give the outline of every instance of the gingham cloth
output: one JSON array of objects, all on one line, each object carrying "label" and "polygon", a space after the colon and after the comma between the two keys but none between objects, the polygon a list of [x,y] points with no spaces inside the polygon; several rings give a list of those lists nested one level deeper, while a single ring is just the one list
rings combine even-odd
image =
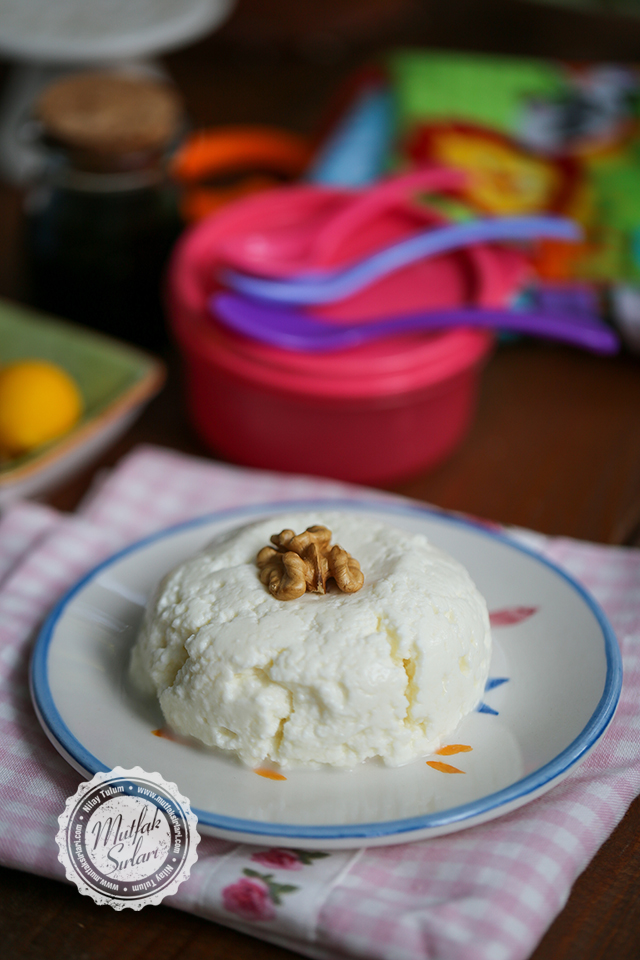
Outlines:
[{"label": "gingham cloth", "polygon": [[[567,899],[572,884],[640,791],[640,552],[518,532],[514,534],[577,577],[600,600],[617,634],[623,654],[625,673],[621,702],[612,726],[583,765],[545,796],[502,818],[450,836],[403,845],[314,856],[295,851],[237,845],[204,837],[191,878],[164,904],[188,910],[316,958],[360,957],[372,960],[520,960],[527,957]],[[388,495],[328,481],[238,469],[152,447],[141,447],[105,477],[75,516],[65,516],[35,503],[15,504],[0,522],[0,864],[63,879],[54,838],[66,798],[75,792],[80,778],[54,750],[40,728],[30,703],[27,678],[29,652],[35,631],[58,596],[97,562],[138,537],[175,522],[222,508],[251,503],[323,497],[386,499]]]}]

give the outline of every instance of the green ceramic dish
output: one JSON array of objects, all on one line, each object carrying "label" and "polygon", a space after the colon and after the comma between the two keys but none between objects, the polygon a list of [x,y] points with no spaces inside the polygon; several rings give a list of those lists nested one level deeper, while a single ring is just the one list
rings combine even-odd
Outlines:
[{"label": "green ceramic dish", "polygon": [[33,358],[50,360],[64,368],[77,382],[84,400],[84,413],[78,424],[64,436],[29,453],[0,465],[0,502],[41,492],[85,465],[122,433],[148,400],[160,389],[165,377],[165,368],[161,361],[128,345],[82,327],[36,313],[7,301],[0,301],[0,366],[20,359]]}]

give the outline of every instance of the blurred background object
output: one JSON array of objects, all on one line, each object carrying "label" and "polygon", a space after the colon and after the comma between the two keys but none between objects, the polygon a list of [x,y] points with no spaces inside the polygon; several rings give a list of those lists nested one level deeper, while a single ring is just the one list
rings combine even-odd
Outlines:
[{"label": "blurred background object", "polygon": [[33,115],[42,127],[42,141],[47,147],[46,164],[27,198],[26,253],[27,291],[30,302],[38,308],[152,349],[161,349],[165,341],[161,291],[162,270],[180,228],[174,194],[166,175],[166,159],[183,123],[181,98],[170,84],[144,76],[120,72],[75,72],[47,86],[33,105]]},{"label": "blurred background object", "polygon": [[186,223],[200,220],[225,204],[244,195],[277,186],[285,181],[298,178],[304,173],[311,156],[311,146],[307,139],[288,131],[274,127],[254,125],[244,125],[195,130],[189,135],[172,160],[170,170],[172,178],[183,188],[179,211]]},{"label": "blurred background object", "polygon": [[5,176],[22,183],[37,172],[42,162],[37,150],[23,139],[23,129],[32,104],[44,87],[73,68],[104,67],[134,62],[143,63],[167,51],[184,45],[207,33],[228,15],[234,0],[0,0],[0,53],[11,60],[14,66],[6,87],[0,114],[0,166]]},{"label": "blurred background object", "polygon": [[640,2],[637,0],[537,0],[537,2],[581,10],[592,11],[607,13],[617,13],[635,15],[640,14]]},{"label": "blurred background object", "polygon": [[[160,389],[165,379],[165,368],[162,362],[132,347],[75,325],[34,314],[20,306],[0,300],[0,508],[18,498],[41,495],[86,468],[122,434],[140,414],[141,410]],[[69,392],[69,384],[73,384],[79,395],[77,409]],[[29,402],[19,398],[24,389],[29,390]]]},{"label": "blurred background object", "polygon": [[0,7],[1,26],[0,49],[7,56],[29,61],[65,64],[92,61],[102,62],[154,55],[186,44],[209,32],[229,11],[232,0],[107,0],[1,0]]},{"label": "blurred background object", "polygon": [[[429,56],[432,65],[449,58],[449,74],[474,61],[466,76],[473,87],[480,61],[500,75],[500,60],[486,55],[508,53],[510,61],[524,56],[527,76],[558,73],[558,66],[547,66],[550,58],[625,60],[640,45],[638,20],[512,0],[451,0],[446,9],[439,2],[344,0],[239,0],[223,27],[181,49],[180,44],[157,60],[110,64],[110,69],[151,80],[182,95],[185,105],[176,136],[159,159],[168,165],[177,189],[163,179],[160,192],[176,210],[178,200],[184,222],[197,222],[244,193],[263,190],[300,177],[304,183],[350,190],[374,182],[395,164],[413,162],[398,124],[398,105],[411,101],[408,71],[389,67],[389,50],[407,50],[406,61]],[[55,207],[47,204],[62,185],[55,179],[69,175],[88,186],[94,175],[132,183],[141,169],[113,171],[73,169],[86,161],[88,155],[46,135],[47,163],[44,179],[28,191],[28,228],[30,272],[37,257],[33,256],[34,223],[42,225]],[[111,307],[111,319],[104,323],[99,314],[109,298],[89,292],[81,313],[76,313],[79,285],[59,283],[75,302],[49,308],[165,352],[172,349],[162,341],[160,323],[150,326],[159,339],[146,339],[135,326],[144,310],[134,309],[134,317]],[[11,246],[0,266],[0,281],[6,294],[25,297],[23,258]],[[22,191],[4,185],[6,221],[0,228],[16,238],[26,227],[18,208]],[[467,205],[431,196],[444,217],[477,216],[482,204]],[[568,168],[541,155],[535,166],[535,182],[548,185]],[[547,137],[557,113],[532,110],[530,130]],[[47,285],[31,284],[31,302],[38,303]],[[558,265],[558,250],[546,250],[545,267]],[[328,319],[340,319],[340,303],[323,309]],[[80,205],[107,200],[86,190]],[[155,267],[156,286],[144,305],[159,299],[160,281]],[[114,211],[119,193],[115,189],[106,203]],[[433,127],[433,104],[426,104],[427,123]],[[149,251],[153,244],[135,243],[137,253]],[[523,160],[519,153],[507,151],[507,160]],[[360,232],[363,240],[373,240],[369,227]],[[443,147],[432,136],[427,148]],[[77,243],[78,261],[86,251]],[[443,104],[451,115],[456,103]],[[133,306],[135,296],[124,300]]]}]

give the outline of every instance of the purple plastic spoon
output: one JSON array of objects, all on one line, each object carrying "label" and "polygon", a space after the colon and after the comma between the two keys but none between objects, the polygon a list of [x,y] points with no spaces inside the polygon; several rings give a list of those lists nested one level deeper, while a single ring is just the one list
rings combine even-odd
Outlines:
[{"label": "purple plastic spoon", "polygon": [[311,351],[328,351],[357,346],[372,340],[414,331],[426,331],[458,326],[471,326],[497,329],[566,342],[600,354],[613,354],[619,349],[619,338],[603,321],[588,313],[557,310],[546,312],[542,310],[525,311],[504,309],[462,308],[429,311],[351,325],[341,325],[316,319],[298,310],[268,304],[233,293],[219,293],[210,300],[210,312],[219,321],[236,332],[274,346],[292,350]]}]

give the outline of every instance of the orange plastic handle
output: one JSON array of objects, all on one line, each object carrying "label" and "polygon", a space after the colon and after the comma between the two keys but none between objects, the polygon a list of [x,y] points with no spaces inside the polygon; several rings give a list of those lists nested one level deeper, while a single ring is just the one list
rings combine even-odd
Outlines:
[{"label": "orange plastic handle", "polygon": [[215,211],[229,203],[245,196],[281,185],[282,181],[275,176],[261,175],[245,177],[237,183],[227,186],[216,187],[206,186],[191,186],[185,190],[180,203],[180,212],[183,219],[189,223],[200,221]]},{"label": "orange plastic handle", "polygon": [[171,172],[174,179],[186,186],[212,176],[245,170],[256,169],[272,171],[288,177],[295,177],[301,174],[311,158],[311,146],[305,139],[293,133],[276,128],[256,126],[230,126],[196,131],[189,136],[172,161]]}]

